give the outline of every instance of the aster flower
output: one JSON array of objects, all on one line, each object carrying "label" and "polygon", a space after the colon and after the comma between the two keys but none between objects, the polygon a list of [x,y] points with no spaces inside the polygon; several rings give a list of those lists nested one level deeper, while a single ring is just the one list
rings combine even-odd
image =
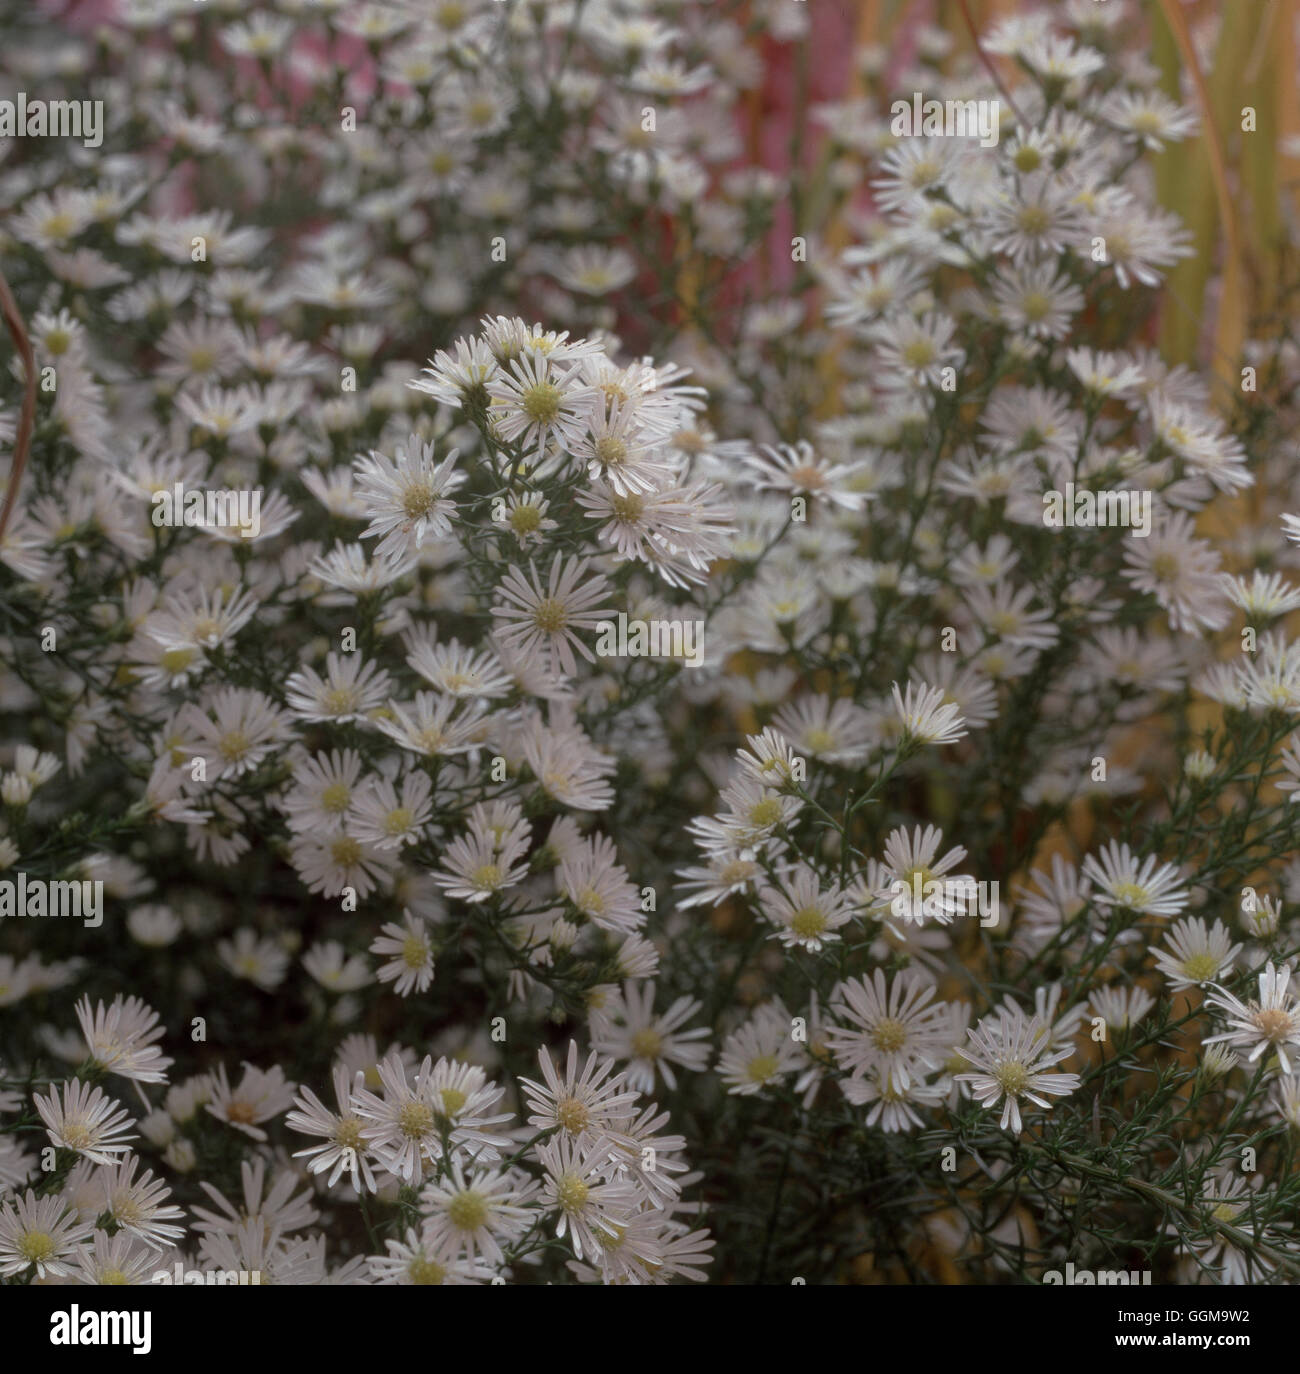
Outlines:
[{"label": "aster flower", "polygon": [[1054,1071],[1053,1066],[1072,1056],[1073,1048],[1052,1050],[1046,1026],[1036,1017],[1026,1020],[1021,1012],[1002,1008],[996,1019],[985,1018],[967,1033],[968,1043],[956,1051],[977,1070],[955,1075],[956,1081],[968,1084],[981,1107],[989,1108],[1004,1103],[999,1126],[1018,1135],[1023,1129],[1020,1107],[1021,1099],[1048,1110],[1048,1097],[1068,1095],[1081,1085],[1079,1075]]},{"label": "aster flower", "polygon": [[395,783],[386,778],[371,777],[368,788],[360,790],[354,804],[353,833],[361,840],[382,849],[393,849],[418,843],[426,832],[433,816],[432,783],[427,775],[421,772],[409,772],[402,778],[400,797]]},{"label": "aster flower", "polygon": [[1193,917],[1172,923],[1165,937],[1166,947],[1153,950],[1157,967],[1169,980],[1171,989],[1176,990],[1216,983],[1232,965],[1242,946],[1230,943],[1231,936],[1221,922],[1217,921],[1208,929],[1203,918]]},{"label": "aster flower", "polygon": [[908,738],[926,744],[949,744],[965,736],[968,730],[957,706],[948,702],[943,688],[908,682],[905,695],[900,693],[896,682],[892,688],[894,705]]},{"label": "aster flower", "polygon": [[290,675],[285,684],[286,702],[297,717],[303,720],[331,722],[341,724],[363,719],[383,704],[390,689],[389,675],[372,661],[367,661],[357,654],[341,655],[331,651],[326,657],[326,675],[324,679],[307,665]]},{"label": "aster flower", "polygon": [[798,1072],[802,1065],[800,1046],[793,1038],[790,1018],[781,1006],[766,1005],[752,1018],[726,1037],[721,1048],[716,1071],[731,1095],[754,1096],[765,1088]]},{"label": "aster flower", "polygon": [[710,1056],[707,1027],[683,1028],[703,1007],[698,1000],[680,996],[662,1013],[654,1013],[656,985],[653,980],[644,983],[624,982],[621,993],[609,999],[593,1023],[592,1051],[617,1062],[628,1061],[623,1075],[630,1088],[646,1094],[653,1092],[657,1075],[661,1075],[669,1090],[678,1085],[673,1065],[696,1073],[704,1069]]},{"label": "aster flower", "polygon": [[452,1162],[448,1179],[426,1184],[419,1199],[425,1212],[425,1237],[435,1242],[444,1237],[452,1238],[470,1262],[478,1259],[498,1267],[506,1261],[502,1245],[518,1238],[528,1227],[532,1211],[519,1203],[531,1201],[537,1190],[537,1183],[525,1181],[518,1172],[498,1169],[465,1169],[459,1161]]},{"label": "aster flower", "polygon": [[1082,872],[1093,884],[1092,900],[1101,906],[1124,909],[1147,915],[1169,916],[1178,914],[1188,903],[1187,889],[1180,885],[1178,871],[1173,864],[1160,864],[1156,856],[1150,855],[1140,862],[1127,845],[1112,840],[1095,856],[1089,856],[1083,863]]},{"label": "aster flower", "polygon": [[1222,1043],[1233,1049],[1249,1050],[1248,1061],[1252,1064],[1267,1051],[1275,1052],[1284,1075],[1293,1072],[1287,1050],[1300,1047],[1300,1009],[1288,991],[1292,970],[1286,966],[1275,967],[1270,960],[1258,975],[1259,999],[1245,1003],[1216,983],[1207,997],[1207,1004],[1220,1012],[1228,1022],[1229,1030],[1204,1039],[1206,1045]]},{"label": "aster flower", "polygon": [[450,495],[467,479],[455,466],[459,451],[453,450],[440,461],[435,462],[436,445],[413,434],[391,459],[376,451],[355,461],[355,493],[371,519],[361,538],[379,537],[378,556],[397,560],[422,547],[426,540],[445,539],[451,532],[451,517],[457,508]]},{"label": "aster flower", "polygon": [[139,1178],[134,1177],[140,1162],[135,1156],[127,1156],[113,1166],[100,1171],[96,1177],[103,1189],[104,1209],[123,1232],[137,1238],[154,1250],[160,1249],[185,1235],[184,1227],[171,1224],[184,1219],[182,1208],[166,1203],[172,1192],[163,1181],[156,1179],[151,1171],[145,1170]]},{"label": "aster flower", "polygon": [[208,1113],[257,1141],[266,1142],[267,1135],[260,1125],[283,1112],[292,1103],[294,1084],[288,1083],[278,1064],[265,1072],[246,1062],[244,1075],[239,1084],[231,1088],[224,1063],[219,1064],[210,1076],[211,1100],[204,1104]]},{"label": "aster flower", "polygon": [[58,1194],[38,1198],[31,1189],[11,1200],[0,1199],[0,1276],[20,1275],[32,1267],[38,1279],[68,1277],[79,1262],[81,1250],[91,1237],[94,1223],[79,1221],[76,1214]]},{"label": "aster flower", "polygon": [[61,1096],[57,1087],[51,1087],[48,1098],[34,1094],[33,1102],[46,1127],[49,1140],[57,1147],[71,1150],[94,1163],[113,1164],[120,1155],[129,1154],[131,1147],[126,1142],[135,1138],[129,1128],[135,1124],[123,1109],[97,1087],[93,1087],[71,1078],[63,1084]]},{"label": "aster flower", "polygon": [[482,902],[519,883],[527,873],[527,864],[521,861],[527,849],[526,837],[513,837],[501,848],[493,835],[472,832],[453,839],[444,851],[442,869],[434,873],[434,881],[450,896],[472,903]]},{"label": "aster flower", "polygon": [[905,1092],[914,1080],[922,1080],[927,1072],[936,1068],[946,1016],[941,1004],[934,1004],[935,985],[913,970],[900,971],[888,985],[883,971],[877,968],[870,979],[863,977],[838,984],[832,994],[830,1013],[837,1021],[849,1023],[827,1028],[826,1043],[841,1068],[857,1077],[872,1069],[885,1073],[900,1092]]},{"label": "aster flower", "polygon": [[555,1234],[560,1240],[568,1236],[576,1257],[597,1255],[608,1238],[619,1236],[619,1228],[635,1210],[637,1199],[635,1191],[627,1182],[606,1180],[608,1146],[603,1138],[596,1136],[585,1142],[561,1134],[537,1146],[537,1157],[545,1172],[541,1196],[542,1206],[556,1215]]},{"label": "aster flower", "polygon": [[215,771],[209,774],[209,780],[237,776],[252,770],[285,741],[287,717],[268,696],[256,690],[230,687],[218,690],[204,707],[190,706],[184,713],[184,720],[195,741],[195,748]]},{"label": "aster flower", "polygon": [[892,832],[886,842],[875,898],[906,924],[922,924],[928,915],[944,925],[968,911],[975,880],[968,874],[950,874],[966,858],[967,850],[959,845],[938,858],[943,833],[931,824],[923,830],[917,825],[910,834],[903,827]]},{"label": "aster flower", "polygon": [[453,1233],[427,1233],[423,1235],[409,1227],[402,1238],[385,1240],[386,1256],[369,1256],[367,1262],[376,1283],[386,1286],[463,1286],[490,1282],[493,1271],[484,1263],[462,1253],[458,1237]]},{"label": "aster flower", "polygon": [[530,563],[528,579],[518,567],[512,567],[497,588],[499,601],[491,611],[504,622],[497,632],[502,643],[544,659],[551,671],[572,677],[576,668],[574,649],[590,663],[596,658],[576,632],[594,630],[602,619],[610,615],[610,607],[600,605],[608,585],[603,575],[591,572],[589,560],[573,557],[566,561],[558,554],[552,562],[546,587],[541,584],[535,567]]},{"label": "aster flower", "polygon": [[858,1106],[867,1106],[866,1123],[868,1127],[878,1126],[887,1134],[903,1132],[921,1127],[924,1123],[916,1107],[935,1107],[943,1101],[946,1091],[942,1085],[931,1085],[915,1079],[909,1080],[905,1087],[900,1087],[891,1073],[884,1069],[872,1069],[861,1076],[842,1079],[839,1085],[847,1101]]},{"label": "aster flower", "polygon": [[1089,1007],[1093,1015],[1102,1018],[1107,1026],[1119,1030],[1129,1030],[1145,1017],[1155,1004],[1155,998],[1142,987],[1121,987],[1113,985],[1095,990],[1089,999]]},{"label": "aster flower", "polygon": [[787,492],[850,510],[859,510],[867,503],[872,493],[853,489],[852,482],[858,471],[855,465],[834,463],[818,455],[809,441],[802,440],[793,445],[785,444],[778,447],[765,446],[759,455],[746,459],[763,487]]},{"label": "aster flower", "polygon": [[395,992],[404,998],[414,992],[425,992],[432,983],[434,975],[434,951],[425,923],[409,911],[403,911],[403,923],[388,923],[383,926],[380,934],[369,947],[372,954],[391,957],[378,968],[376,975],[381,983],[393,983]]},{"label": "aster flower", "polygon": [[159,1249],[144,1242],[136,1235],[126,1230],[111,1235],[96,1229],[89,1245],[83,1246],[76,1256],[77,1266],[72,1275],[74,1282],[97,1286],[135,1286],[150,1283],[161,1261]]},{"label": "aster flower", "polygon": [[[294,1157],[309,1160],[306,1166],[311,1173],[319,1175],[328,1172],[326,1186],[332,1188],[344,1172],[349,1174],[354,1192],[376,1192],[376,1183],[362,1133],[365,1122],[353,1109],[351,1079],[347,1066],[336,1065],[332,1073],[337,1111],[331,1111],[309,1088],[301,1087],[294,1100],[294,1108],[285,1117],[286,1127],[300,1134],[319,1138],[321,1142],[294,1152]],[[364,1082],[364,1074],[357,1076]]]},{"label": "aster flower", "polygon": [[758,904],[764,915],[777,926],[774,936],[787,948],[800,948],[813,952],[840,938],[836,932],[850,920],[853,905],[837,883],[823,889],[819,873],[807,864],[798,864],[790,871],[780,875],[777,883],[764,883],[758,894]]},{"label": "aster flower", "polygon": [[166,1082],[166,1072],[173,1062],[162,1054],[155,1042],[163,1038],[164,1029],[159,1023],[159,1015],[138,998],[117,996],[107,1009],[101,1001],[92,1010],[89,997],[83,997],[76,1005],[76,1013],[91,1061],[107,1072],[139,1082]]},{"label": "aster flower", "polygon": [[596,389],[580,380],[576,366],[565,367],[554,355],[529,351],[508,361],[487,383],[491,419],[502,442],[520,445],[525,452],[543,455],[552,436],[570,449],[581,437],[598,396]]},{"label": "aster flower", "polygon": [[529,1124],[539,1130],[559,1128],[563,1135],[578,1140],[606,1136],[616,1115],[633,1104],[639,1094],[626,1089],[625,1074],[614,1072],[614,1062],[592,1050],[580,1071],[578,1065],[578,1046],[570,1040],[565,1069],[561,1074],[544,1046],[538,1056],[544,1083],[523,1077],[519,1081],[525,1093]]}]

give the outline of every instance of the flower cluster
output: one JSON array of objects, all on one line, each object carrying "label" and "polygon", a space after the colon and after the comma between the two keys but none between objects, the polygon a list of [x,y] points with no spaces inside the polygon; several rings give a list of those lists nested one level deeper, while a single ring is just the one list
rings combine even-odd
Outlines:
[{"label": "flower cluster", "polygon": [[[999,21],[968,54],[942,28],[914,25],[906,63],[869,45],[854,54],[851,95],[811,100],[802,66],[789,170],[773,173],[741,134],[771,53],[807,53],[810,6],[757,0],[742,12],[691,0],[431,4],[124,0],[92,31],[24,16],[0,61],[5,82],[102,105],[101,141],[14,138],[0,163],[0,271],[21,356],[0,394],[0,443],[13,450],[0,529],[0,1269],[4,1282],[148,1283],[174,1267],[255,1272],[274,1284],[637,1283],[1037,1278],[1055,1266],[1114,1267],[1137,1249],[1165,1276],[1192,1282],[1295,1281],[1300,1080],[1299,929],[1300,649],[1288,630],[1299,603],[1300,484],[1292,461],[1300,351],[1285,322],[1259,321],[1238,357],[1174,364],[1152,342],[1196,241],[1163,200],[1152,157],[1192,137],[1197,115],[1163,91],[1129,6],[1072,0]],[[924,93],[942,100],[937,126],[912,127]],[[990,138],[939,127],[955,107]]]}]

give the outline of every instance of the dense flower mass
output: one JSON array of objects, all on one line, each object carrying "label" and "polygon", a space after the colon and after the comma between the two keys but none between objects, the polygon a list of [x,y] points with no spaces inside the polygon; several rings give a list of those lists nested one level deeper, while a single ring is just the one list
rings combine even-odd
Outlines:
[{"label": "dense flower mass", "polygon": [[[0,387],[0,446],[11,455],[0,513],[0,1283],[149,1284],[180,1266],[292,1284],[1035,1282],[1051,1268],[1151,1266],[1163,1282],[1296,1282],[1294,1145],[1300,1128],[1300,922],[1300,647],[1290,639],[1300,539],[1294,436],[1300,353],[1281,311],[1176,362],[1155,341],[1206,249],[1172,209],[1155,159],[1197,137],[1201,119],[1150,59],[1136,6],[1029,5],[979,36],[913,21],[895,52],[861,44],[840,97],[809,97],[810,6],[798,0],[464,0],[440,5],[313,0],[112,0],[92,22],[5,0],[0,98],[73,102],[79,131],[0,138],[0,296],[18,355]],[[745,128],[775,64],[795,62],[789,165],[775,172]],[[1294,223],[1278,215],[1273,279],[1293,275]]]}]

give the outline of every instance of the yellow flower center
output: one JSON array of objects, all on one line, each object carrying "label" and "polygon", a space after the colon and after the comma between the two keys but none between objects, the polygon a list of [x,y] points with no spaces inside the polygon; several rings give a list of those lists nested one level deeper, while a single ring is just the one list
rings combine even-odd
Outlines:
[{"label": "yellow flower center", "polygon": [[57,212],[49,217],[44,224],[44,231],[46,236],[56,241],[62,241],[72,232],[74,225],[72,217],[67,212]]},{"label": "yellow flower center", "polygon": [[631,1048],[635,1057],[650,1059],[658,1058],[662,1050],[662,1035],[653,1028],[645,1028],[635,1032],[631,1038]]},{"label": "yellow flower center", "polygon": [[588,1185],[577,1175],[571,1173],[563,1176],[559,1181],[556,1188],[557,1200],[562,1211],[571,1215],[581,1212],[585,1206],[590,1192]]},{"label": "yellow flower center", "polygon": [[225,733],[219,741],[218,746],[223,757],[232,762],[240,759],[251,749],[251,741],[244,731],[236,729]]},{"label": "yellow flower center", "polygon": [[758,1055],[748,1063],[746,1070],[746,1076],[752,1083],[764,1083],[775,1075],[780,1065],[777,1056],[773,1054]]},{"label": "yellow flower center", "polygon": [[1114,885],[1112,894],[1116,902],[1120,905],[1132,908],[1136,908],[1145,902],[1149,895],[1146,889],[1139,884],[1131,882],[1121,882]]},{"label": "yellow flower center", "polygon": [[1219,966],[1219,960],[1212,954],[1203,952],[1192,956],[1183,962],[1182,969],[1185,976],[1196,982],[1203,982],[1215,976]]},{"label": "yellow flower center", "polygon": [[1279,1008],[1259,1011],[1254,1017],[1255,1025],[1268,1040],[1276,1043],[1286,1038],[1291,1031],[1293,1019],[1288,1013]]},{"label": "yellow flower center", "polygon": [[412,825],[414,818],[412,811],[404,807],[399,807],[387,813],[383,825],[384,832],[390,836],[398,836],[409,830]]},{"label": "yellow flower center", "polygon": [[902,352],[903,361],[911,368],[922,368],[928,366],[935,360],[935,349],[930,340],[922,338],[914,340],[905,346]]},{"label": "yellow flower center", "polygon": [[476,868],[472,876],[473,885],[477,888],[493,891],[500,887],[503,880],[502,870],[498,865],[489,863]]},{"label": "yellow flower center", "polygon": [[903,1023],[893,1018],[882,1018],[871,1031],[872,1043],[883,1053],[895,1053],[903,1048],[907,1040],[907,1030]]},{"label": "yellow flower center", "polygon": [[749,820],[754,826],[767,827],[775,824],[781,819],[781,809],[779,801],[775,798],[767,798],[758,802],[750,809]]},{"label": "yellow flower center", "polygon": [[344,835],[333,840],[330,847],[331,860],[339,867],[348,868],[355,866],[360,860],[362,852],[360,843],[351,837]]},{"label": "yellow flower center", "polygon": [[468,1100],[468,1095],[461,1090],[453,1088],[444,1088],[441,1092],[441,1097],[444,1113],[448,1118],[454,1118],[464,1107]]},{"label": "yellow flower center", "polygon": [[820,935],[827,928],[827,919],[823,912],[815,906],[809,906],[801,909],[795,913],[790,922],[791,929],[798,937],[811,938]]},{"label": "yellow flower center", "polygon": [[1029,1074],[1024,1065],[1018,1061],[1010,1061],[999,1065],[995,1070],[994,1077],[1008,1096],[1017,1096],[1025,1090],[1029,1080]]},{"label": "yellow flower center", "polygon": [[347,1149],[360,1150],[365,1146],[362,1134],[362,1124],[359,1118],[350,1115],[340,1119],[334,1130],[332,1139],[337,1144]]},{"label": "yellow flower center", "polygon": [[521,405],[524,412],[533,423],[544,424],[552,422],[559,413],[561,407],[562,393],[558,387],[551,383],[541,382],[528,387],[521,395]]},{"label": "yellow flower center", "polygon": [[559,632],[564,626],[567,620],[567,611],[563,603],[557,599],[548,597],[541,600],[533,611],[534,622],[538,628],[547,633],[553,634]]},{"label": "yellow flower center", "polygon": [[[809,463],[795,465],[790,471],[790,478],[794,484],[807,490],[820,490],[826,487],[827,483],[825,475],[815,464]],[[916,347],[916,345],[910,345],[909,350]],[[921,362],[929,361],[928,357]]]},{"label": "yellow flower center", "polygon": [[412,521],[428,514],[436,503],[437,496],[428,482],[408,484],[403,490],[402,504],[404,512]]},{"label": "yellow flower center", "polygon": [[1025,205],[1018,211],[1017,222],[1020,229],[1028,235],[1042,235],[1049,227],[1051,222],[1048,212],[1042,207],[1038,205]]},{"label": "yellow flower center", "polygon": [[605,435],[598,439],[593,447],[597,458],[606,466],[623,464],[628,455],[628,445],[621,439],[613,435]]},{"label": "yellow flower center", "polygon": [[353,711],[358,707],[360,700],[360,695],[356,687],[336,687],[328,690],[323,694],[322,705],[328,714],[337,715]]},{"label": "yellow flower center", "polygon": [[1021,301],[1021,311],[1029,322],[1039,322],[1047,316],[1051,309],[1051,299],[1046,293],[1034,291],[1026,294]]},{"label": "yellow flower center", "polygon": [[183,672],[196,657],[196,651],[189,648],[177,648],[166,651],[161,657],[160,664],[169,674],[177,674]]},{"label": "yellow flower center", "polygon": [[408,1139],[418,1140],[429,1134],[434,1126],[434,1113],[427,1104],[417,1101],[411,1101],[402,1106],[397,1115],[397,1124],[399,1129]]},{"label": "yellow flower center", "polygon": [[24,1234],[18,1244],[18,1250],[21,1256],[30,1263],[42,1263],[51,1259],[56,1253],[56,1245],[49,1233],[32,1231]]},{"label": "yellow flower center", "polygon": [[590,1116],[585,1105],[573,1097],[562,1099],[557,1105],[556,1116],[558,1124],[569,1133],[576,1135],[581,1134],[590,1125]]},{"label": "yellow flower center", "polygon": [[487,1201],[481,1193],[473,1190],[467,1190],[458,1194],[452,1199],[447,1208],[447,1216],[454,1226],[465,1231],[475,1231],[484,1225],[490,1215]]}]

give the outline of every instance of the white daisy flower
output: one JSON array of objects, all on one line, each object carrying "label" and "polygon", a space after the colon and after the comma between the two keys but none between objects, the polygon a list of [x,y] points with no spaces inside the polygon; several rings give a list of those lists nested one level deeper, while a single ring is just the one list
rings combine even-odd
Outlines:
[{"label": "white daisy flower", "polygon": [[[362,1133],[365,1122],[352,1107],[351,1075],[346,1066],[336,1065],[332,1074],[337,1111],[331,1111],[306,1087],[301,1087],[284,1122],[289,1129],[304,1135],[320,1138],[322,1142],[294,1152],[294,1157],[308,1160],[307,1169],[314,1174],[323,1174],[329,1170],[326,1186],[332,1188],[345,1171],[349,1174],[354,1192],[376,1192],[376,1183]],[[364,1082],[364,1074],[357,1074],[358,1081]]]},{"label": "white daisy flower", "polygon": [[541,1048],[538,1056],[544,1082],[520,1078],[529,1111],[528,1124],[539,1131],[559,1127],[563,1137],[578,1140],[609,1136],[615,1118],[632,1107],[640,1093],[628,1090],[624,1074],[616,1073],[613,1060],[593,1050],[579,1072],[577,1043],[571,1040],[563,1074],[556,1068],[546,1047]]},{"label": "white daisy flower", "polygon": [[69,1277],[78,1263],[81,1250],[89,1241],[94,1229],[93,1220],[82,1222],[61,1196],[54,1194],[40,1198],[29,1188],[24,1195],[0,1201],[0,1276],[20,1275],[33,1267],[37,1279]]},{"label": "white daisy flower", "polygon": [[376,975],[381,983],[394,983],[394,990],[403,998],[414,992],[425,992],[433,981],[435,965],[433,946],[424,921],[409,911],[405,911],[403,924],[389,923],[383,926],[380,935],[368,946],[372,955],[389,956],[389,961],[378,968]]},{"label": "white daisy flower", "polygon": [[147,1170],[137,1179],[134,1174],[141,1161],[134,1156],[128,1156],[112,1167],[99,1170],[95,1179],[103,1188],[103,1210],[109,1213],[121,1231],[136,1237],[155,1249],[160,1249],[184,1236],[185,1228],[171,1223],[185,1219],[181,1207],[166,1204],[171,1194],[167,1185]]},{"label": "white daisy flower", "polygon": [[896,712],[903,725],[906,738],[925,744],[944,744],[954,742],[969,733],[957,705],[948,702],[944,688],[908,681],[905,696],[894,682],[892,689],[893,699]]},{"label": "white daisy flower", "polygon": [[936,985],[911,968],[898,972],[888,986],[883,970],[875,969],[870,979],[864,976],[837,984],[831,995],[830,1013],[837,1021],[850,1023],[828,1027],[825,1040],[841,1069],[857,1077],[872,1069],[887,1075],[897,1091],[906,1092],[913,1081],[923,1080],[927,1072],[938,1068],[947,1028],[947,1014],[942,1003],[934,1003]]},{"label": "white daisy flower", "polygon": [[164,1056],[154,1042],[163,1038],[165,1031],[158,1014],[138,998],[118,995],[107,1009],[101,1001],[92,1010],[89,997],[79,999],[75,1009],[86,1045],[88,1058],[104,1071],[139,1082],[165,1083],[167,1070],[174,1061]]},{"label": "white daisy flower", "polygon": [[119,1156],[129,1154],[132,1147],[125,1142],[136,1138],[130,1129],[135,1123],[119,1105],[99,1088],[71,1079],[64,1082],[61,1095],[57,1086],[51,1085],[48,1098],[33,1094],[33,1102],[47,1129],[48,1138],[56,1148],[72,1150],[95,1164],[114,1164]]},{"label": "white daisy flower", "polygon": [[259,1142],[265,1142],[268,1137],[258,1124],[274,1118],[289,1107],[293,1099],[294,1085],[286,1081],[283,1071],[277,1064],[265,1072],[245,1061],[243,1078],[235,1088],[230,1087],[225,1064],[219,1064],[209,1077],[211,1097],[204,1105],[208,1113]]},{"label": "white daisy flower", "polygon": [[1287,1051],[1300,1046],[1300,1009],[1288,992],[1292,971],[1288,966],[1275,967],[1270,960],[1258,976],[1259,998],[1246,1003],[1216,984],[1207,997],[1207,1004],[1224,1014],[1231,1030],[1205,1038],[1204,1045],[1223,1043],[1234,1049],[1249,1050],[1248,1062],[1253,1063],[1270,1049],[1276,1054],[1284,1075],[1294,1072]]},{"label": "white daisy flower", "polygon": [[776,883],[766,882],[759,888],[758,903],[763,915],[778,927],[773,936],[788,948],[798,947],[814,953],[840,938],[836,932],[850,920],[853,909],[851,901],[836,882],[823,890],[819,873],[809,865],[802,863],[779,875]]},{"label": "white daisy flower", "polygon": [[532,562],[529,566],[530,581],[519,567],[511,567],[497,588],[497,603],[491,613],[503,622],[496,632],[501,643],[544,660],[551,671],[571,678],[576,671],[575,650],[591,664],[596,658],[577,632],[595,630],[601,620],[611,615],[611,608],[602,604],[608,585],[604,575],[592,572],[590,560],[573,556],[566,560],[558,553],[552,562],[545,589]]},{"label": "white daisy flower", "polygon": [[793,1039],[791,1019],[783,1007],[766,1004],[748,1021],[725,1038],[715,1070],[731,1095],[752,1096],[798,1072],[803,1065],[801,1046]]},{"label": "white daisy flower", "polygon": [[425,833],[433,817],[432,793],[433,786],[428,774],[412,770],[402,778],[400,796],[394,782],[387,778],[371,777],[368,787],[360,789],[355,800],[352,832],[360,839],[381,849],[392,849],[418,843]]},{"label": "white daisy flower", "polygon": [[390,690],[390,677],[376,663],[364,659],[358,654],[339,654],[332,651],[326,657],[326,675],[324,679],[309,666],[304,666],[289,676],[285,684],[285,699],[292,712],[301,720],[342,724],[364,719],[383,704]]},{"label": "white daisy flower", "polygon": [[1189,893],[1180,882],[1178,869],[1171,863],[1160,864],[1153,854],[1140,862],[1128,845],[1112,840],[1097,855],[1085,858],[1081,871],[1093,884],[1092,900],[1100,906],[1124,909],[1146,915],[1176,916],[1188,905]]},{"label": "white daisy flower", "polygon": [[967,1031],[968,1044],[956,1051],[979,1071],[954,1075],[957,1081],[969,1084],[975,1098],[985,1109],[1003,1101],[1000,1128],[1018,1134],[1023,1130],[1020,1108],[1021,1098],[1047,1110],[1051,1106],[1046,1097],[1067,1095],[1079,1087],[1081,1080],[1077,1074],[1055,1072],[1053,1066],[1072,1056],[1073,1048],[1052,1049],[1047,1026],[1037,1017],[1026,1020],[1021,1012],[1003,1007],[996,1018],[983,1018],[975,1028]]},{"label": "white daisy flower", "polygon": [[403,1239],[389,1239],[385,1241],[387,1256],[368,1256],[367,1265],[376,1283],[383,1286],[464,1286],[491,1282],[494,1273],[487,1265],[461,1253],[459,1237],[450,1232],[418,1234],[414,1228],[407,1228]]},{"label": "white daisy flower", "polygon": [[425,1237],[435,1241],[445,1236],[453,1238],[470,1262],[478,1259],[498,1267],[506,1262],[502,1244],[514,1241],[527,1229],[534,1212],[521,1202],[531,1202],[539,1187],[517,1170],[465,1169],[459,1161],[452,1161],[449,1178],[428,1183],[419,1197],[425,1216]]},{"label": "white daisy flower", "polygon": [[630,1088],[648,1094],[654,1091],[657,1074],[661,1074],[670,1091],[678,1085],[673,1066],[700,1073],[706,1066],[710,1055],[708,1027],[682,1029],[685,1023],[702,1009],[702,1003],[689,997],[679,997],[662,1013],[654,1013],[656,984],[651,980],[640,985],[628,980],[620,992],[608,999],[598,1015],[593,1017],[592,1044],[594,1052],[617,1061],[628,1061],[623,1074]]},{"label": "white daisy flower", "polygon": [[422,547],[426,540],[444,539],[452,533],[451,518],[457,508],[450,495],[466,481],[466,475],[455,468],[458,452],[454,449],[439,462],[435,462],[436,445],[412,434],[391,459],[375,451],[354,461],[356,496],[365,506],[370,522],[360,538],[381,537],[376,549],[378,556],[399,560]]},{"label": "white daisy flower", "polygon": [[1231,938],[1225,926],[1217,920],[1208,930],[1203,918],[1193,917],[1174,922],[1165,936],[1166,947],[1152,950],[1158,968],[1169,980],[1172,990],[1181,990],[1217,982],[1231,967],[1242,946],[1230,943]]},{"label": "white daisy flower", "polygon": [[556,1214],[555,1235],[562,1240],[567,1235],[578,1259],[598,1254],[610,1238],[618,1238],[618,1227],[627,1221],[637,1206],[637,1193],[628,1182],[607,1180],[609,1145],[603,1137],[597,1136],[585,1141],[566,1135],[559,1135],[537,1146],[535,1154],[545,1173],[541,1194],[542,1207]]}]

